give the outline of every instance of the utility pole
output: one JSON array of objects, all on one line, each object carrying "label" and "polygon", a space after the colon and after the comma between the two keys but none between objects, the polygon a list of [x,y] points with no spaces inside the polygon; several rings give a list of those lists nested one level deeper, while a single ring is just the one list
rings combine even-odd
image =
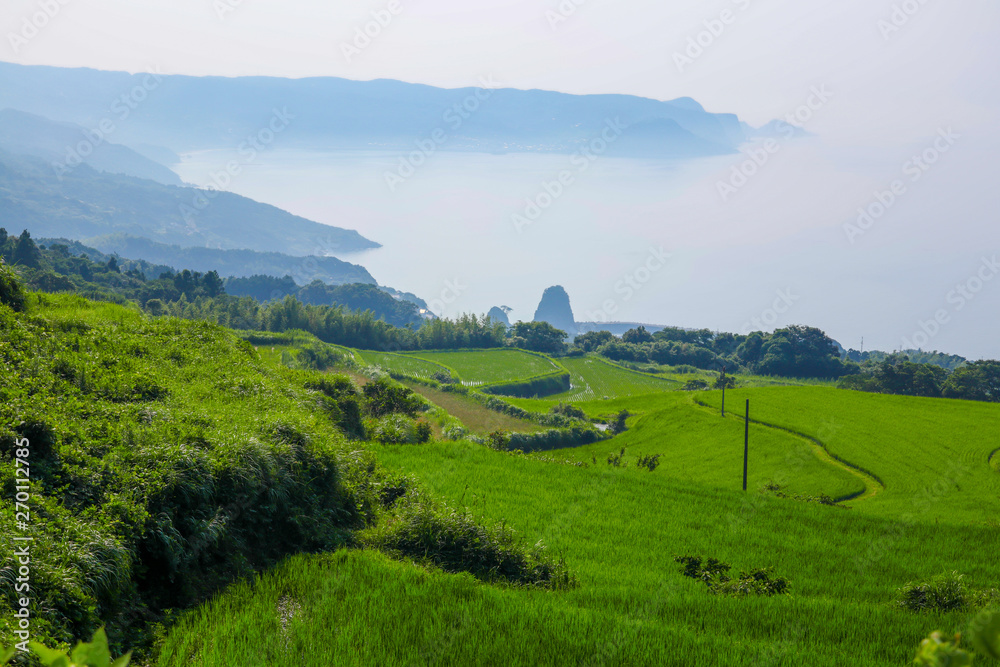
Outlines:
[{"label": "utility pole", "polygon": [[726,380],[726,367],[724,364],[721,375],[722,383],[722,399],[721,416],[724,417],[725,415],[725,402]]},{"label": "utility pole", "polygon": [[749,431],[749,414],[750,400],[746,398],[745,421],[744,457],[743,472],[743,491],[747,491],[748,469],[748,453]]}]

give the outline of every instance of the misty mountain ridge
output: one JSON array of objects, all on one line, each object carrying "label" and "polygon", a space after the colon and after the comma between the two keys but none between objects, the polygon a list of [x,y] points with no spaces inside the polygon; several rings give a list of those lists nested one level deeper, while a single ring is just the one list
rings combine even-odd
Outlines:
[{"label": "misty mountain ridge", "polygon": [[17,156],[0,149],[0,206],[4,212],[4,224],[11,229],[29,229],[38,236],[63,237],[79,240],[115,234],[147,238],[159,243],[191,248],[241,249],[301,256],[316,255],[325,256],[379,247],[377,243],[363,237],[356,231],[317,223],[268,205],[228,192],[207,193],[193,188],[168,186],[145,179],[98,172],[84,163],[59,178],[48,163],[32,156]]},{"label": "misty mountain ridge", "polygon": [[[183,182],[177,174],[167,167],[123,145],[112,143],[108,137],[113,133],[99,129],[90,130],[73,123],[52,121],[44,117],[12,109],[1,109],[0,114],[0,148],[16,154],[30,155],[49,161],[56,177],[69,173],[83,163],[100,172],[125,175],[151,180],[166,185],[183,186]],[[114,125],[104,125],[106,130]]]},{"label": "misty mountain ridge", "polygon": [[[181,75],[155,75],[155,85],[115,131],[116,142],[162,146],[177,153],[214,148],[234,148],[246,138],[265,130],[273,113],[286,114],[290,121],[279,137],[284,148],[396,150],[413,149],[417,140],[434,140],[440,150],[468,150],[488,152],[575,152],[598,138],[607,123],[614,120],[625,127],[625,134],[607,153],[623,157],[681,158],[732,153],[748,139],[746,128],[734,114],[708,112],[692,98],[663,101],[627,95],[575,95],[549,91],[506,88],[490,77],[484,77],[479,88],[446,89],[392,80],[356,81],[332,77],[293,79],[270,77],[196,77]],[[149,81],[153,75],[0,63],[0,105],[93,128],[110,116],[109,103]]]}]

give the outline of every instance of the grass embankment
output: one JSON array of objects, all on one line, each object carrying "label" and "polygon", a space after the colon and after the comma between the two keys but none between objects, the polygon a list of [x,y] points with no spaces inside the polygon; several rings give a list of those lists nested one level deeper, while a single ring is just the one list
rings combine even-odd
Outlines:
[{"label": "grass embankment", "polygon": [[448,392],[404,380],[401,383],[410,388],[461,421],[464,426],[472,433],[483,435],[499,430],[530,433],[545,430],[545,426],[488,409],[482,404],[466,395],[455,392]]},{"label": "grass embankment", "polygon": [[489,349],[487,350],[438,352],[428,351],[409,353],[400,356],[417,358],[441,365],[453,371],[457,379],[466,384],[479,385],[515,381],[539,376],[561,370],[557,363],[544,355],[511,349]]},{"label": "grass embankment", "polygon": [[[990,457],[999,445],[994,425],[1000,422],[1000,405],[981,402],[872,394],[821,387],[769,388],[727,391],[727,411],[736,418],[743,418],[746,397],[751,399],[751,419],[795,431],[822,443],[831,454],[876,476],[886,488],[869,501],[856,503],[857,510],[892,517],[914,517],[934,521],[980,524],[1000,516],[1000,476],[990,467]],[[709,392],[698,397],[714,407],[721,404],[720,392]]]},{"label": "grass embankment", "polygon": [[[266,363],[251,344],[219,326],[170,318],[152,318],[133,308],[90,302],[78,297],[32,294],[20,314],[0,302],[0,461],[0,490],[11,499],[16,486],[15,451],[30,446],[30,491],[28,527],[15,529],[14,502],[0,506],[4,534],[30,535],[32,638],[53,645],[90,637],[99,626],[106,625],[116,653],[148,645],[157,622],[168,619],[167,610],[188,608],[234,580],[272,566],[290,553],[326,551],[349,545],[376,545],[399,556],[438,563],[452,571],[469,571],[489,581],[496,577],[547,585],[551,577],[565,572],[512,538],[503,528],[482,528],[470,519],[419,495],[416,482],[387,472],[344,433],[360,433],[368,421],[396,418],[396,405],[412,410],[414,404],[386,384],[373,383],[362,392],[349,379],[280,366],[291,350],[275,351]],[[16,561],[8,549],[0,562],[0,644],[13,645]],[[336,353],[312,338],[295,353],[295,362],[336,360]]]},{"label": "grass embankment", "polygon": [[[331,584],[337,568],[296,561],[294,573],[279,573],[260,587],[266,594],[260,601],[245,589],[228,593],[218,606],[204,608],[173,632],[167,646],[177,657],[160,665],[222,666],[266,644],[268,664],[408,664],[439,661],[450,664],[662,664],[898,667],[911,659],[914,648],[930,629],[957,630],[968,624],[972,611],[916,614],[893,605],[897,587],[957,569],[976,587],[995,586],[995,529],[917,522],[900,529],[899,522],[832,507],[720,489],[634,468],[612,468],[604,464],[584,468],[505,454],[462,443],[406,447],[377,447],[378,455],[392,466],[419,476],[434,493],[468,506],[486,522],[503,516],[520,533],[541,537],[550,550],[567,556],[579,574],[580,586],[566,591],[500,590],[448,575],[429,574],[374,560],[351,566],[341,584]],[[744,570],[767,566],[792,583],[791,596],[735,598],[712,596],[701,583],[680,576],[673,554],[708,554]],[[289,647],[308,647],[307,653],[285,649],[278,612],[281,595],[340,587],[302,600],[302,623],[290,625]],[[869,545],[882,544],[877,558],[870,557]],[[221,647],[213,658],[212,642]]]}]

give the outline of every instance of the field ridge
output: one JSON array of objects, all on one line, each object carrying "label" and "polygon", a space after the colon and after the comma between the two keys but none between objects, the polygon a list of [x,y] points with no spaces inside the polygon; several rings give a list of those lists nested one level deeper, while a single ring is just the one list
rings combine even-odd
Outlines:
[{"label": "field ridge", "polygon": [[[825,443],[816,438],[789,428],[757,420],[751,417],[750,422],[768,428],[785,432],[809,443],[814,453],[821,461],[842,469],[862,480],[865,486],[865,491],[835,498],[837,503],[867,499],[873,497],[886,488],[884,482],[875,474],[838,456],[830,451]],[[692,397],[693,402],[703,408],[716,412],[717,408],[701,401],[696,397]],[[726,416],[742,420],[746,417],[730,410]]]}]

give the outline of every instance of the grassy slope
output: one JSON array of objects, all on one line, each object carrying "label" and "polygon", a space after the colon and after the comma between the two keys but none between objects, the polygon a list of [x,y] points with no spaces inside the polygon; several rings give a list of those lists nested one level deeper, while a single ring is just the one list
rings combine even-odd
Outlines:
[{"label": "grassy slope", "polygon": [[545,427],[533,422],[517,418],[491,410],[469,397],[455,392],[445,392],[413,382],[402,381],[404,384],[460,420],[465,427],[474,433],[482,435],[498,430],[517,432],[535,432],[545,430]]},{"label": "grassy slope", "polygon": [[[612,440],[555,452],[579,460],[604,462],[610,454],[626,448],[627,459],[632,466],[638,455],[660,454],[658,473],[730,489],[739,489],[742,483],[744,428],[737,420],[719,418],[718,413],[695,405],[687,392],[673,392],[659,397],[659,409],[636,420],[629,430]],[[749,472],[748,487],[755,490],[772,481],[788,486],[789,493],[817,495],[822,493],[838,498],[861,494],[865,489],[864,482],[850,472],[822,461],[815,455],[815,446],[806,439],[775,429],[757,429],[753,433],[754,464]]]},{"label": "grassy slope", "polygon": [[363,350],[356,353],[368,364],[375,365],[391,371],[422,378],[430,378],[437,373],[448,373],[449,369],[444,366],[409,355]]},{"label": "grassy slope", "polygon": [[[579,574],[581,587],[567,592],[502,590],[378,561],[365,564],[366,576],[349,575],[338,593],[315,593],[315,601],[303,604],[315,620],[293,627],[290,646],[308,647],[314,662],[303,660],[299,651],[280,652],[283,640],[275,625],[277,591],[327,589],[336,575],[326,570],[280,575],[266,585],[263,603],[239,590],[220,601],[231,617],[209,607],[173,633],[170,647],[214,641],[246,656],[258,640],[270,645],[269,664],[420,664],[423,651],[441,651],[441,664],[691,664],[704,665],[899,666],[911,658],[914,645],[931,629],[960,630],[970,617],[967,613],[917,615],[891,607],[895,587],[957,568],[979,587],[994,583],[994,553],[985,546],[995,533],[984,527],[914,524],[901,531],[893,521],[828,507],[716,489],[634,469],[581,468],[502,454],[462,443],[378,448],[382,458],[421,477],[437,494],[468,504],[490,522],[506,517],[516,529],[564,554]],[[736,599],[711,597],[701,584],[677,575],[672,553],[710,554],[743,569],[767,565],[792,581],[793,596],[774,599]],[[216,658],[164,660],[161,665],[233,665],[234,654],[220,653]],[[868,545],[893,535],[878,558],[866,558]],[[241,616],[245,608],[260,616],[255,622]],[[457,635],[454,623],[473,618]]]},{"label": "grassy slope", "polygon": [[[133,309],[87,301],[73,296],[32,295],[29,313],[16,315],[0,306],[0,457],[0,486],[6,499],[13,495],[12,437],[31,430],[32,521],[35,538],[31,596],[45,609],[36,608],[35,638],[51,642],[88,636],[104,622],[117,646],[141,640],[142,629],[164,608],[189,605],[220,585],[293,551],[330,548],[345,543],[360,520],[351,491],[341,486],[349,458],[345,438],[319,407],[317,394],[302,386],[309,376],[282,368],[268,369],[251,346],[220,326],[164,318],[153,319]],[[9,644],[11,591],[6,585],[0,595],[0,642]],[[5,535],[12,528],[13,503],[0,506]],[[3,553],[0,572],[10,572],[10,552]],[[264,528],[270,539],[259,539]]]},{"label": "grassy slope", "polygon": [[440,364],[454,370],[456,375],[465,383],[479,384],[518,380],[556,371],[560,368],[551,360],[544,356],[513,349],[494,349],[496,350],[434,352],[428,351],[409,353],[405,356],[411,356]]},{"label": "grassy slope", "polygon": [[[881,395],[818,387],[812,388],[766,388],[726,392],[730,413],[742,416],[746,397],[751,398],[751,418],[793,430],[823,442],[831,453],[878,476],[886,488],[869,502],[857,503],[857,510],[893,517],[919,516],[926,519],[953,522],[980,523],[1000,516],[1000,476],[990,468],[989,457],[1000,444],[994,424],[1000,423],[1000,405],[965,401]],[[708,404],[720,405],[721,395],[716,391],[701,396]]]},{"label": "grassy slope", "polygon": [[[499,453],[466,443],[375,447],[380,459],[419,478],[439,496],[470,507],[487,521],[506,520],[530,540],[541,538],[579,573],[581,587],[567,592],[500,590],[448,575],[426,573],[362,553],[344,557],[352,574],[336,593],[319,592],[303,605],[305,622],[293,627],[288,646],[308,647],[318,658],[307,663],[297,651],[283,654],[284,636],[271,630],[238,630],[243,607],[265,619],[276,618],[274,592],[261,602],[242,589],[222,599],[235,621],[207,608],[171,636],[172,647],[207,636],[234,651],[248,651],[248,636],[267,643],[273,664],[416,664],[437,661],[455,664],[679,664],[720,665],[884,666],[906,664],[918,642],[930,629],[959,630],[969,621],[970,612],[918,615],[896,609],[891,602],[897,587],[953,570],[963,571],[974,588],[996,586],[995,554],[1000,550],[993,509],[998,476],[986,463],[995,446],[982,436],[1000,406],[859,394],[824,388],[796,387],[727,391],[728,419],[693,400],[718,404],[719,393],[661,393],[577,403],[591,415],[608,415],[624,407],[634,413],[630,431],[609,442],[548,454],[553,458],[599,459],[598,466],[579,467]],[[834,453],[875,473],[886,485],[878,495],[853,501],[847,510],[741,492],[742,404],[746,395],[754,397],[752,416],[816,438]],[[841,495],[859,490],[861,478],[816,457],[816,444],[789,432],[755,423],[752,430],[751,489],[772,478],[787,484],[792,493]],[[776,599],[712,598],[699,583],[679,577],[670,555],[679,553],[709,555],[728,561],[737,569],[767,566],[791,580],[793,596]],[[263,586],[269,592],[299,578],[302,589],[322,591],[332,576],[315,573],[319,562],[298,560],[295,574],[280,572]],[[948,460],[969,461],[970,479],[942,485]],[[633,467],[637,453],[663,453],[662,466],[652,473]],[[602,457],[626,445],[630,467],[611,469]],[[161,664],[225,665],[234,654],[221,652],[215,659],[165,661]],[[543,401],[523,401],[526,408],[541,409]],[[330,641],[334,613],[341,629]]]}]

